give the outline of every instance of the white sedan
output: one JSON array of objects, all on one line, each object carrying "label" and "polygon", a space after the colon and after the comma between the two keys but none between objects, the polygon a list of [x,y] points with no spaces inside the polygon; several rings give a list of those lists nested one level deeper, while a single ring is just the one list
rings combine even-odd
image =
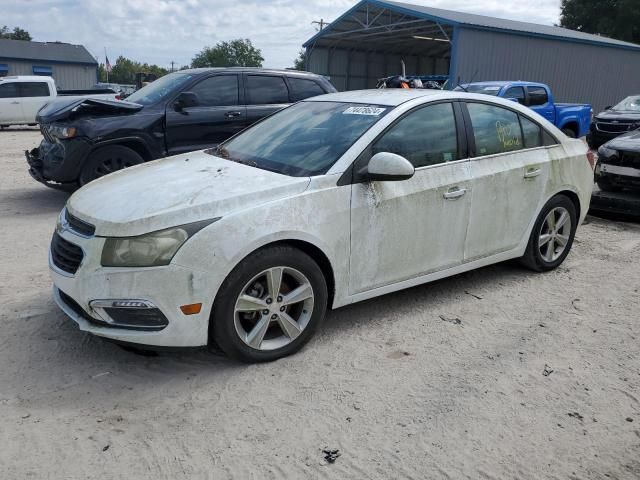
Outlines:
[{"label": "white sedan", "polygon": [[588,210],[593,181],[592,160],[583,141],[570,139],[546,120],[520,104],[491,97],[460,92],[403,90],[399,89],[337,93],[312,98],[278,112],[212,150],[189,153],[133,167],[92,182],[75,193],[62,211],[50,248],[50,263],[56,303],[85,331],[120,342],[154,346],[188,347],[216,344],[230,356],[245,361],[269,361],[300,350],[322,322],[327,310],[517,257],[536,272],[555,269],[570,252],[575,232]]}]

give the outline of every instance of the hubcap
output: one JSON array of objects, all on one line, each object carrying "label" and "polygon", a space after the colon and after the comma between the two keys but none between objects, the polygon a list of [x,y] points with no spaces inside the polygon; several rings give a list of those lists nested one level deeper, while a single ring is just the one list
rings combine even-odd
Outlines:
[{"label": "hubcap", "polygon": [[272,350],[284,347],[297,338],[308,324],[313,311],[314,301],[313,289],[307,277],[299,271],[292,268],[279,266],[268,269],[260,273],[250,280],[243,288],[235,303],[234,312],[234,321],[236,332],[246,345],[257,350]]},{"label": "hubcap", "polygon": [[570,213],[563,207],[556,207],[549,212],[541,226],[538,243],[541,256],[547,262],[554,262],[562,255],[567,247],[572,227]]}]

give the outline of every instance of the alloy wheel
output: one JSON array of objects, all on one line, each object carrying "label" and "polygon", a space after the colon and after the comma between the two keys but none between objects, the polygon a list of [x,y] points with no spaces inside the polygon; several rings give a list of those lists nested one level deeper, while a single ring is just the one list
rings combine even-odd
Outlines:
[{"label": "alloy wheel", "polygon": [[314,294],[312,286],[307,277],[299,271],[290,267],[278,266],[263,271],[254,277],[244,286],[236,300],[234,310],[234,323],[237,334],[247,346],[259,350],[273,350],[284,347],[294,341],[302,332],[308,324],[312,316],[314,304]]},{"label": "alloy wheel", "polygon": [[545,261],[550,263],[555,261],[562,256],[567,247],[571,233],[572,225],[570,214],[566,208],[562,207],[556,207],[549,212],[541,226],[538,242],[538,246],[541,256]]}]

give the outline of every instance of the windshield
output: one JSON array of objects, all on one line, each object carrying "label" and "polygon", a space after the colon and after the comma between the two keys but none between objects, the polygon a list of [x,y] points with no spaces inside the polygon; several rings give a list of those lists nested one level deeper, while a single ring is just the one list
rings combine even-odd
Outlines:
[{"label": "windshield", "polygon": [[160,78],[130,95],[126,100],[129,102],[137,103],[143,105],[149,105],[164,99],[169,96],[179,88],[193,78],[193,75],[182,73],[171,73]]},{"label": "windshield", "polygon": [[231,160],[291,176],[311,176],[325,173],[355,142],[359,137],[391,110],[391,107],[382,106],[332,102],[300,102],[273,115],[213,150],[206,152]]},{"label": "windshield", "polygon": [[636,112],[640,112],[640,96],[629,96],[621,102],[611,109],[617,111]]},{"label": "windshield", "polygon": [[469,93],[473,93],[484,94],[488,95],[497,96],[502,86],[496,85],[476,85],[472,84],[470,85],[457,86],[453,91],[465,91]]}]

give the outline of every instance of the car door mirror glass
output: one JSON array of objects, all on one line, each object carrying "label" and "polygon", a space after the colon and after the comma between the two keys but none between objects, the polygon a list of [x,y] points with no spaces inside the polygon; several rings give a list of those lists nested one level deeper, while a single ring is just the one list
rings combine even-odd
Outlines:
[{"label": "car door mirror glass", "polygon": [[364,173],[365,179],[369,181],[397,181],[409,179],[414,175],[415,169],[413,165],[405,158],[396,154],[388,152],[381,152],[374,155],[369,162]]},{"label": "car door mirror glass", "polygon": [[197,94],[193,92],[181,92],[178,96],[174,102],[174,107],[176,111],[180,111],[186,108],[194,107],[199,105],[199,100]]}]

